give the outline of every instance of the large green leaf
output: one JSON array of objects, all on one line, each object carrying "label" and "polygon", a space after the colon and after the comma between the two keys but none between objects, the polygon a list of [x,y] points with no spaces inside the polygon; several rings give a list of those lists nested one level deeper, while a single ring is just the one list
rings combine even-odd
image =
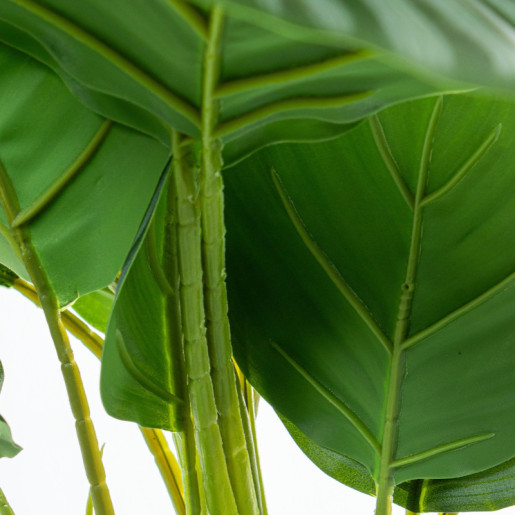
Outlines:
[{"label": "large green leaf", "polygon": [[[515,249],[508,236],[515,221],[515,202],[510,190],[514,179],[512,139],[515,133],[513,104],[475,96],[458,95],[439,100],[414,101],[391,109],[332,142],[313,145],[290,145],[267,149],[227,171],[228,275],[233,343],[239,364],[260,393],[317,445],[361,462],[377,480],[380,460],[386,461],[397,484],[411,479],[460,477],[493,467],[515,455],[513,438],[515,378],[512,373],[515,360],[513,326]],[[382,450],[389,447],[396,451],[391,457]],[[389,426],[390,438],[383,436]]]},{"label": "large green leaf", "polygon": [[[0,415],[0,458],[5,457],[11,458],[17,455],[22,449],[22,448],[13,441],[11,431],[9,427],[4,418]],[[4,371],[2,365],[0,361],[0,392],[3,386],[4,376]]]},{"label": "large green leaf", "polygon": [[[155,140],[120,125],[110,123],[83,107],[48,68],[10,48],[0,44],[0,67],[2,71],[0,86],[0,159],[14,185],[23,213],[28,214],[26,220],[35,247],[51,283],[63,305],[72,301],[78,296],[98,289],[113,281],[125,258],[166,161],[169,151]],[[9,234],[3,212],[0,216],[3,226],[0,242],[0,260],[19,274],[27,276],[4,236]]]},{"label": "large green leaf", "polygon": [[[115,1],[89,0],[84,2],[17,0],[8,0],[0,3],[0,39],[26,52],[52,67],[84,103],[103,115],[149,133],[168,144],[168,135],[162,123],[197,138],[200,133],[201,94],[208,13],[181,0],[165,1]],[[326,139],[342,132],[350,124],[387,105],[406,99],[434,93],[435,87],[396,68],[379,52],[363,51],[360,45],[349,43],[338,47],[285,37],[236,18],[230,18],[225,21],[220,50],[222,54],[219,84],[216,91],[220,106],[216,135],[225,140],[225,162],[233,162],[258,147],[277,141]]]},{"label": "large green leaf", "polygon": [[[464,1],[432,0],[428,2],[408,0],[366,0],[358,2],[351,0],[295,0],[222,0],[232,15],[293,37],[315,38],[320,41],[337,46],[353,44],[386,50],[401,58],[403,63],[413,69],[428,70],[467,82],[511,89],[515,83],[515,8],[513,2],[502,0],[472,0]],[[221,0],[195,0],[198,5],[211,5]]]}]

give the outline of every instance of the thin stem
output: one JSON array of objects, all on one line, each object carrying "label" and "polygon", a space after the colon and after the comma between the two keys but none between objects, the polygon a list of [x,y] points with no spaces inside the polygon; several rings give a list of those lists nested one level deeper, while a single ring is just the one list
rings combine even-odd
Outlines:
[{"label": "thin stem", "polygon": [[177,197],[177,229],[180,288],[181,319],[184,341],[184,350],[188,380],[188,390],[195,430],[198,453],[207,505],[211,515],[237,515],[238,513],[227,469],[221,435],[219,430],[217,409],[211,375],[211,368],[206,336],[201,241],[201,230],[200,209],[198,197],[197,171],[193,156],[186,154],[187,148],[181,148],[179,133],[172,132],[173,172]]},{"label": "thin stem", "polygon": [[[181,502],[184,506],[184,499],[178,495],[178,491],[182,493],[181,478],[178,464],[174,456],[171,452],[165,438],[160,430],[145,428],[138,426],[143,435],[160,471],[168,492],[177,511],[180,510]],[[101,359],[103,344],[102,338],[94,332],[83,322],[76,316],[67,310],[63,310],[61,315],[65,328],[87,347],[98,359]],[[13,287],[39,307],[41,307],[36,291],[32,285],[20,278],[16,278],[13,283]]]},{"label": "thin stem", "polygon": [[171,452],[164,436],[161,431],[155,429],[139,427],[149,449],[154,457],[157,466],[165,483],[177,515],[185,515],[191,513],[186,510],[183,487],[180,468],[175,458]]},{"label": "thin stem", "polygon": [[213,93],[218,83],[224,13],[220,6],[215,6],[212,11],[209,26],[209,32],[204,59],[204,70],[201,115],[201,184],[200,194],[204,297],[207,328],[207,339],[216,404],[219,416],[218,421],[222,438],[229,476],[240,515],[259,515],[258,495],[255,490],[250,460],[241,417],[236,386],[236,378],[232,358],[225,278],[225,236],[223,182],[221,171],[222,163],[221,155],[222,145],[214,136],[219,107]]},{"label": "thin stem", "polygon": [[0,489],[0,515],[14,515],[14,512],[10,506],[1,488]]},{"label": "thin stem", "polygon": [[[76,422],[76,429],[85,469],[90,485],[90,492],[97,515],[115,515],[112,503],[105,479],[105,473],[95,431],[91,418],[88,404],[82,381],[60,314],[57,297],[46,275],[33,245],[27,228],[23,226],[12,230],[12,234],[22,254],[25,267],[31,278],[36,290],[47,321],[59,360],[69,399],[72,412]],[[7,218],[10,225],[20,211],[19,201],[9,176],[0,162],[0,199]]]}]

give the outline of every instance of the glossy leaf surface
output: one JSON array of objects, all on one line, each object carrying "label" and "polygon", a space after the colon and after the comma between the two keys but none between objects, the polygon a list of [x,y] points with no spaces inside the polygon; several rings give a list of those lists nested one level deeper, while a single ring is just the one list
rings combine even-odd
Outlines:
[{"label": "glossy leaf surface", "polygon": [[[86,2],[9,0],[0,4],[0,39],[34,56],[54,69],[85,104],[103,115],[151,134],[168,144],[167,125],[196,138],[200,132],[201,89],[208,13],[182,0],[134,2],[90,0]],[[435,87],[392,66],[379,52],[362,51],[360,45],[348,44],[338,48],[315,41],[309,42],[285,37],[236,18],[227,18],[222,35],[221,83],[216,93],[220,107],[216,135],[225,140],[225,163],[233,162],[260,146],[279,141],[326,139],[342,132],[350,124],[385,106],[405,99],[434,93]],[[306,122],[315,118],[317,122],[311,125]]]},{"label": "glossy leaf surface", "polygon": [[[0,85],[0,159],[16,190],[22,209],[20,222],[28,225],[34,245],[62,305],[69,303],[79,295],[93,291],[111,283],[124,261],[167,158],[168,150],[154,140],[125,127],[108,122],[82,106],[47,67],[1,44],[0,49],[0,66],[2,70]],[[0,216],[3,226],[0,248],[0,260],[20,275],[26,277],[23,267],[5,239],[8,232],[3,212]]]},{"label": "glossy leaf surface", "polygon": [[[300,0],[293,2],[286,0],[222,0],[231,14],[292,37],[314,38],[338,46],[350,43],[383,49],[403,59],[408,66],[421,70],[432,70],[437,73],[467,82],[511,89],[515,83],[515,8],[512,3],[502,0],[474,0],[462,2],[458,1],[436,0],[429,2],[406,0],[398,0],[387,2],[383,0],[368,0],[360,3],[350,0],[320,0],[315,3],[309,0]],[[198,4],[209,5],[219,0],[194,0]]]},{"label": "glossy leaf surface", "polygon": [[[0,416],[0,458],[5,457],[11,458],[17,455],[22,449],[22,448],[13,441],[11,431],[9,427],[4,418]],[[2,365],[0,361],[0,391],[1,391],[4,379],[4,371]]]},{"label": "glossy leaf surface", "polygon": [[[492,467],[515,455],[511,429],[514,423],[513,330],[515,250],[508,235],[515,220],[515,206],[510,187],[514,179],[512,140],[515,128],[511,103],[463,95],[446,97],[442,105],[435,99],[408,103],[386,111],[372,121],[329,143],[306,146],[296,145],[267,149],[227,172],[228,274],[233,340],[238,362],[260,393],[317,445],[361,462],[378,479],[378,465],[383,454],[386,404],[394,389],[389,383],[392,347],[397,347],[406,365],[391,370],[400,404],[393,444],[396,451],[388,463],[398,484],[410,479],[459,477]],[[405,283],[411,269],[413,279]]]}]

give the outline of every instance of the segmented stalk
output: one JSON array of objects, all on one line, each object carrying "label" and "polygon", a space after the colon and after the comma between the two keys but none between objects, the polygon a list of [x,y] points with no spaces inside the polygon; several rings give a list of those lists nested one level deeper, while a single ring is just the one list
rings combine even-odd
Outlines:
[{"label": "segmented stalk", "polygon": [[201,184],[200,197],[202,228],[202,249],[207,336],[216,404],[219,415],[219,425],[223,442],[229,475],[240,515],[259,515],[258,495],[255,489],[250,460],[241,417],[248,414],[240,412],[236,383],[236,378],[232,358],[225,278],[225,234],[223,184],[222,175],[221,142],[215,139],[213,134],[217,120],[218,103],[214,95],[218,83],[219,69],[220,44],[223,22],[223,10],[218,6],[214,6],[211,16],[205,53],[201,121]]},{"label": "segmented stalk", "polygon": [[173,160],[173,173],[177,197],[177,228],[180,283],[181,317],[184,341],[184,348],[186,367],[188,378],[188,388],[206,499],[210,515],[237,515],[238,513],[229,478],[220,431],[218,425],[218,417],[211,375],[211,369],[206,337],[201,239],[200,207],[198,197],[197,169],[192,154],[185,155],[177,132],[172,132]]},{"label": "segmented stalk", "polygon": [[[162,432],[157,429],[139,427],[149,449],[153,455],[177,514],[185,514],[185,508],[183,490],[179,466]],[[103,343],[103,339],[71,312],[65,310],[60,313],[65,328],[87,347],[97,358],[101,358]],[[41,307],[36,291],[32,285],[20,278],[16,278],[11,281],[13,287],[38,306]]]},{"label": "segmented stalk", "polygon": [[[114,515],[114,511],[105,479],[105,473],[93,424],[91,418],[88,404],[79,370],[75,361],[65,328],[61,319],[57,297],[52,288],[37,254],[33,247],[28,229],[22,226],[12,230],[13,236],[21,252],[25,267],[31,278],[40,300],[61,366],[71,408],[75,421],[76,429],[85,469],[90,486],[90,492],[96,515]],[[19,201],[10,179],[3,165],[0,162],[0,198],[10,226],[20,211]]]},{"label": "segmented stalk", "polygon": [[180,279],[179,274],[177,234],[178,230],[176,213],[177,207],[177,197],[173,178],[169,177],[167,192],[167,211],[165,220],[164,271],[167,282],[170,286],[170,291],[167,296],[167,312],[168,330],[172,353],[174,353],[174,379],[176,383],[176,390],[185,403],[182,407],[182,430],[175,438],[182,469],[182,475],[185,494],[185,506],[187,515],[200,515],[201,509],[200,487],[196,467],[197,454],[193,424],[191,418],[191,407],[188,396],[188,386],[181,318],[180,293]]}]

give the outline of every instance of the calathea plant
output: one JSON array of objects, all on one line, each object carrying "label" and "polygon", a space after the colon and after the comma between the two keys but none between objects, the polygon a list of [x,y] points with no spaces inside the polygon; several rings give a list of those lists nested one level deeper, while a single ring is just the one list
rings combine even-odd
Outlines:
[{"label": "calathea plant", "polygon": [[173,463],[158,430],[173,431],[179,454],[183,489],[179,488],[174,466],[161,466],[178,513],[256,514],[267,513],[255,445],[253,387],[275,407],[295,439],[313,461],[342,482],[377,497],[376,515],[390,514],[392,499],[412,512],[484,510],[512,505],[514,394],[513,280],[515,256],[510,235],[515,216],[513,153],[514,9],[512,2],[477,0],[467,2],[351,1],[169,0],[138,2],[0,0],[0,197],[3,208],[0,247],[4,280],[43,307],[62,367],[97,515],[114,513],[80,375],[67,340],[69,330],[99,354],[103,342],[67,309],[69,305],[104,334],[101,389],[106,410],[115,417],[138,422],[159,463]]}]

